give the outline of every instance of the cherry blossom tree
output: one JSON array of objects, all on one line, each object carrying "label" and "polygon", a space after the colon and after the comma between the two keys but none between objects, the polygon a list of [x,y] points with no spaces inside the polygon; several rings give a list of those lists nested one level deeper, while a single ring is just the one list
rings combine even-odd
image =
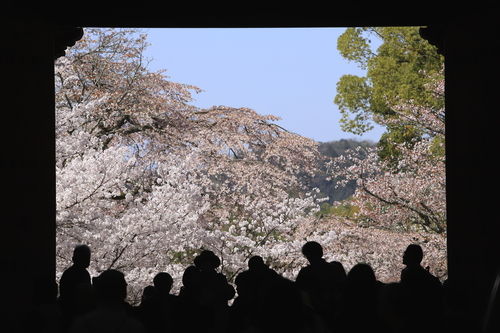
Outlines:
[{"label": "cherry blossom tree", "polygon": [[274,123],[278,117],[260,115],[251,109],[220,106],[204,109],[194,107],[192,93],[201,93],[200,89],[194,86],[171,82],[162,72],[147,71],[148,60],[142,55],[147,46],[146,36],[133,29],[87,29],[84,38],[55,62],[56,106],[57,248],[58,275],[69,266],[72,248],[79,243],[87,243],[93,251],[91,268],[93,275],[111,267],[126,272],[128,282],[138,290],[151,283],[153,276],[160,271],[169,271],[178,282],[183,270],[201,249],[211,249],[222,258],[222,270],[231,277],[245,267],[248,257],[257,254],[278,262],[294,231],[301,222],[316,209],[315,191],[305,192],[298,173],[313,175],[317,171],[317,142],[289,132]]},{"label": "cherry blossom tree", "polygon": [[[336,175],[342,175],[346,178],[339,182],[337,186],[343,186],[349,181],[356,181],[358,187],[354,195],[354,202],[359,208],[356,219],[370,225],[400,230],[433,232],[446,235],[446,201],[444,140],[445,142],[445,108],[436,109],[428,105],[417,105],[411,100],[406,102],[396,101],[387,101],[393,111],[398,115],[398,119],[379,119],[382,123],[400,126],[414,126],[424,133],[421,140],[393,145],[398,153],[396,159],[381,158],[377,148],[358,149],[335,160],[333,169]],[[433,83],[426,87],[433,92],[435,99],[444,99],[444,81],[442,72],[435,75]]]},{"label": "cherry blossom tree", "polygon": [[[316,142],[289,132],[274,123],[279,118],[259,114],[251,109],[222,106],[200,109],[192,105],[193,95],[203,91],[197,87],[169,81],[164,71],[152,72],[147,69],[149,61],[142,55],[148,44],[145,35],[134,29],[87,29],[84,38],[55,62],[56,110],[57,262],[58,276],[70,265],[73,247],[83,242],[92,248],[91,276],[110,268],[119,269],[126,274],[133,302],[158,271],[168,271],[174,278],[176,291],[179,286],[183,271],[202,248],[212,250],[221,258],[221,270],[231,279],[245,267],[251,255],[260,255],[286,277],[294,279],[300,268],[307,263],[300,250],[306,240],[315,240],[324,245],[326,259],[341,261],[348,269],[358,262],[370,263],[381,281],[388,282],[397,280],[401,267],[400,258],[407,245],[417,240],[423,245],[429,267],[440,277],[445,277],[443,237],[424,231],[445,228],[444,191],[444,158],[439,149],[444,141],[444,111],[415,106],[411,103],[393,103],[393,109],[409,122],[418,122],[430,128],[425,139],[410,146],[398,146],[405,157],[397,166],[379,158],[375,151],[360,151],[344,159],[355,165],[350,168],[342,167],[339,159],[333,172],[358,181],[359,188],[352,203],[359,206],[358,218],[392,230],[367,228],[340,217],[321,217],[314,214],[319,208],[316,190],[309,190],[302,181],[319,172],[317,162],[320,158]],[[438,92],[442,87],[438,81],[433,89]]]},{"label": "cherry blossom tree", "polygon": [[[433,107],[429,105],[420,105],[411,100],[405,102],[395,99],[388,102],[393,112],[399,116],[388,119],[380,119],[376,121],[393,126],[412,126],[423,134],[418,141],[394,144],[396,156],[381,157],[380,148],[358,147],[331,161],[330,170],[331,177],[343,177],[336,186],[343,186],[353,181],[357,184],[356,192],[348,202],[337,202],[336,212],[341,212],[344,204],[351,208],[344,214],[320,215],[316,218],[308,218],[296,229],[295,242],[314,240],[324,245],[325,259],[340,261],[347,270],[360,262],[368,264],[374,269],[377,279],[386,283],[399,281],[402,267],[402,255],[409,244],[416,243],[422,246],[424,253],[423,265],[429,268],[432,273],[443,281],[447,278],[446,233],[445,160],[444,146],[445,138],[445,109]],[[436,99],[444,100],[444,84],[443,71],[432,76],[432,83],[427,86]],[[303,258],[291,253],[288,258],[289,270],[296,274],[298,267],[305,264]]]},{"label": "cherry blossom tree", "polygon": [[[400,117],[380,120],[394,126],[412,126],[423,133],[421,140],[402,144],[395,144],[397,155],[392,158],[382,158],[378,148],[358,148],[332,161],[331,172],[332,177],[344,177],[336,186],[343,186],[351,181],[355,181],[358,187],[348,204],[357,208],[349,210],[349,214],[320,215],[315,218],[306,218],[296,230],[293,244],[289,244],[290,248],[295,249],[306,241],[315,240],[324,246],[325,259],[339,261],[348,270],[359,262],[367,263],[374,269],[377,279],[386,283],[399,281],[402,267],[402,257],[407,245],[416,243],[422,246],[424,253],[423,267],[429,267],[430,272],[444,281],[447,277],[446,232],[445,159],[444,147],[445,137],[445,109],[417,104],[413,101],[392,100],[388,102],[392,110]],[[295,277],[300,267],[307,263],[296,252],[283,248],[289,274]],[[444,81],[442,72],[434,75],[432,83],[427,86],[433,93],[436,99],[444,99]],[[345,203],[338,202],[339,212]]]}]

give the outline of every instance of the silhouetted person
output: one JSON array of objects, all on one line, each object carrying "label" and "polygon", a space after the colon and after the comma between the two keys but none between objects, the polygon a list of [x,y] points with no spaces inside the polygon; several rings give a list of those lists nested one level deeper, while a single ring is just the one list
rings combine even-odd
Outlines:
[{"label": "silhouetted person", "polygon": [[416,315],[416,313],[425,309],[427,321],[435,327],[442,325],[444,305],[444,296],[442,286],[438,278],[434,276],[426,269],[421,266],[423,255],[422,248],[417,244],[411,244],[406,249],[403,256],[403,264],[407,266],[402,270],[401,277],[401,284],[408,288],[411,296],[411,303],[414,308],[413,314]]},{"label": "silhouetted person", "polygon": [[310,264],[299,271],[296,281],[300,289],[306,293],[309,297],[311,304],[325,322],[328,322],[328,317],[332,312],[332,292],[335,285],[344,280],[345,273],[339,265],[327,263],[323,257],[323,250],[321,245],[313,240],[305,244],[302,248],[302,252]]},{"label": "silhouetted person", "polygon": [[68,330],[72,320],[79,310],[76,301],[76,293],[77,287],[81,284],[91,284],[91,277],[87,270],[90,264],[91,252],[90,248],[86,245],[79,245],[74,248],[72,259],[73,265],[64,271],[60,280],[60,304],[62,312],[62,331],[65,332]]},{"label": "silhouetted person", "polygon": [[340,267],[341,269],[341,274],[344,280],[346,279],[347,275],[346,271],[342,263],[338,261],[331,261],[330,264],[336,265]]},{"label": "silhouetted person", "polygon": [[280,277],[278,273],[265,264],[262,257],[258,256],[254,256],[249,259],[248,264],[248,270],[239,274],[247,274],[249,277],[252,289],[252,292],[255,292],[257,297],[261,300],[267,293],[269,288],[269,284],[273,282],[276,279]]},{"label": "silhouetted person", "polygon": [[185,270],[182,279],[183,286],[181,287],[179,295],[180,307],[180,312],[179,319],[182,324],[181,329],[182,332],[205,332],[210,330],[214,324],[214,314],[205,308],[203,301],[203,295],[201,283],[201,271],[195,266],[188,266]]},{"label": "silhouetted person", "polygon": [[228,283],[226,278],[222,273],[218,273],[216,270],[220,265],[220,260],[212,251],[204,250],[194,260],[194,264],[201,271],[200,281],[204,294],[204,300],[206,303],[217,304],[223,304],[227,305],[227,302],[235,296],[235,289]]},{"label": "silhouetted person", "polygon": [[248,329],[255,326],[257,317],[260,310],[260,307],[257,288],[254,282],[249,274],[245,274],[249,271],[244,271],[236,276],[235,281],[238,296],[235,299],[230,309],[230,318],[228,326],[230,327],[230,332],[236,333],[239,332],[243,332]]},{"label": "silhouetted person", "polygon": [[177,296],[170,294],[173,283],[171,275],[165,272],[159,272],[153,279],[155,292],[149,297],[143,300],[141,304],[141,309],[145,316],[145,320],[144,324],[148,332],[173,332],[177,331],[178,313],[179,301]]},{"label": "silhouetted person", "polygon": [[220,260],[212,251],[204,250],[194,260],[194,264],[200,271],[200,284],[202,296],[201,302],[204,308],[209,312],[213,312],[215,321],[213,330],[219,332],[224,330],[227,323],[229,312],[228,301],[232,299],[235,295],[235,289],[227,281],[226,276],[216,271],[216,269],[220,264]]},{"label": "silhouetted person", "polygon": [[146,312],[147,308],[148,300],[152,297],[157,294],[156,288],[152,285],[147,285],[143,290],[141,297],[141,303],[137,306],[132,308],[132,312],[135,317],[142,323],[146,331],[149,331],[149,327],[154,326],[150,321],[150,319]]},{"label": "silhouetted person", "polygon": [[[378,297],[382,286],[376,279],[373,269],[368,264],[359,263],[352,268],[349,272],[346,279],[339,288],[340,296],[340,301],[337,305],[337,314],[335,332],[350,332],[354,333],[359,332],[381,332],[381,327],[378,321],[377,312]],[[357,320],[362,317],[364,320]]]},{"label": "silhouetted person", "polygon": [[127,293],[127,285],[123,273],[116,270],[107,270],[94,279],[94,286],[97,298],[97,304],[96,309],[82,316],[76,318],[73,323],[71,329],[71,333],[98,333],[102,332],[127,333],[141,333],[145,331],[141,323],[130,314],[130,306],[125,301]]},{"label": "silhouetted person", "polygon": [[156,288],[152,285],[149,285],[145,287],[141,296],[141,303],[157,294],[157,292]]},{"label": "silhouetted person", "polygon": [[421,266],[421,262],[423,259],[423,251],[420,245],[416,244],[410,244],[406,249],[403,255],[402,263],[407,266],[407,267],[402,270],[401,277],[401,281],[410,282],[411,279],[419,278],[424,270]]},{"label": "silhouetted person", "polygon": [[411,288],[426,288],[424,289],[434,288],[436,292],[441,292],[441,282],[426,269],[421,266],[421,264],[423,257],[423,251],[419,244],[411,244],[406,249],[403,256],[403,264],[407,266],[401,271],[401,283],[407,285]]},{"label": "silhouetted person", "polygon": [[230,310],[230,328],[231,332],[243,332],[248,329],[256,326],[257,319],[269,290],[270,285],[275,279],[280,278],[279,274],[270,268],[264,262],[262,257],[258,256],[254,256],[249,259],[248,264],[249,269],[238,274],[235,280],[238,296],[234,301]]}]

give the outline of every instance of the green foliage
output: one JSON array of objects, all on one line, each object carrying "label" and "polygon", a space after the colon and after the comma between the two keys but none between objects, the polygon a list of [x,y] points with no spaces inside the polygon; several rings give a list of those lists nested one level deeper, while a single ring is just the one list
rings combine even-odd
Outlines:
[{"label": "green foliage", "polygon": [[433,140],[430,148],[430,152],[431,152],[433,156],[445,156],[446,153],[445,148],[445,138],[440,136],[436,136]]},{"label": "green foliage", "polygon": [[[378,123],[379,118],[394,117],[395,113],[390,109],[389,104],[412,99],[416,104],[440,107],[430,91],[424,88],[430,81],[428,74],[438,73],[444,62],[443,56],[439,55],[435,47],[419,36],[419,27],[369,27],[367,28],[349,28],[339,37],[337,47],[341,55],[346,59],[357,63],[360,68],[367,70],[366,78],[353,75],[343,75],[337,84],[337,93],[333,102],[338,105],[342,115],[341,126],[344,131],[360,135],[372,128],[371,121]],[[406,142],[420,135],[417,129],[402,128],[395,126],[388,129],[389,137]],[[378,38],[382,43],[374,53],[370,47],[372,37]]]},{"label": "green foliage", "polygon": [[[337,85],[337,94],[333,102],[338,105],[342,116],[340,123],[343,130],[357,135],[361,135],[373,128],[367,116],[366,110],[370,109],[372,101],[372,88],[369,83],[367,78],[354,75],[343,75]],[[354,118],[349,117],[350,113]]]},{"label": "green foliage", "polygon": [[403,143],[405,142],[411,145],[418,141],[421,135],[417,128],[410,126],[397,126],[389,127],[388,131],[384,133],[378,143],[378,147],[381,148],[379,155],[382,159],[387,159],[392,160],[395,164],[397,161],[400,156],[400,151],[391,143]]},{"label": "green foliage", "polygon": [[359,208],[351,203],[352,200],[350,196],[348,199],[343,201],[340,203],[334,205],[330,205],[330,204],[326,202],[322,203],[321,208],[317,215],[333,215],[342,217],[347,218],[354,218],[354,216],[359,210]]},{"label": "green foliage", "polygon": [[367,70],[369,60],[373,58],[375,55],[372,51],[370,45],[371,41],[365,38],[364,39],[362,35],[366,28],[348,28],[338,39],[337,44],[337,48],[344,59],[351,61],[357,62],[359,66],[363,69]]}]

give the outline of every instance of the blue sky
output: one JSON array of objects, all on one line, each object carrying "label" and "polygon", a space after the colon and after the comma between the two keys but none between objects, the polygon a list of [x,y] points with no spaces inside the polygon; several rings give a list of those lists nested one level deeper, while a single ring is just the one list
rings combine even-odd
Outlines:
[{"label": "blue sky", "polygon": [[203,108],[219,105],[250,108],[261,114],[272,114],[283,118],[278,124],[291,131],[321,142],[353,138],[377,141],[383,132],[383,128],[378,128],[360,137],[342,131],[339,125],[340,113],[333,101],[335,94],[335,87],[341,75],[348,74],[365,75],[356,65],[348,62],[341,57],[336,48],[337,37],[346,29],[340,28],[246,28],[194,29],[188,28],[170,29],[144,29],[151,45],[144,55],[154,59],[149,66],[150,70],[167,69],[166,73],[172,81],[194,85],[205,91],[195,96],[194,105]]}]

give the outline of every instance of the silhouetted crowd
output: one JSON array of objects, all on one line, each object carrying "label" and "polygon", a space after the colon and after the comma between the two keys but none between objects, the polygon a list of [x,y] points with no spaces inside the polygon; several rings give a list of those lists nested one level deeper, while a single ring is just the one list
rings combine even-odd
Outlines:
[{"label": "silhouetted crowd", "polygon": [[58,286],[55,281],[39,279],[35,284],[33,307],[20,319],[19,330],[27,332],[84,333],[108,332],[113,333],[138,332],[152,333],[191,332],[253,333],[284,332],[311,333],[384,332],[474,332],[460,306],[466,300],[447,283],[443,284],[425,268],[420,265],[424,254],[420,245],[410,244],[404,253],[400,282],[385,284],[377,281],[373,269],[367,264],[356,264],[347,274],[341,262],[328,262],[324,259],[322,246],[316,242],[306,242],[301,251],[310,264],[302,268],[294,281],[283,277],[267,265],[261,257],[255,256],[248,261],[248,269],[238,274],[235,280],[236,290],[227,280],[226,276],[216,270],[221,260],[211,251],[202,251],[194,260],[193,265],[186,268],[182,278],[182,286],[178,295],[171,294],[173,279],[167,272],[160,272],[154,277],[153,284],[144,288],[140,305],[133,306],[126,302],[127,290],[126,278],[121,271],[110,269],[93,278],[88,272],[91,254],[90,248],[85,245],[75,246],[72,266],[63,273]]}]

